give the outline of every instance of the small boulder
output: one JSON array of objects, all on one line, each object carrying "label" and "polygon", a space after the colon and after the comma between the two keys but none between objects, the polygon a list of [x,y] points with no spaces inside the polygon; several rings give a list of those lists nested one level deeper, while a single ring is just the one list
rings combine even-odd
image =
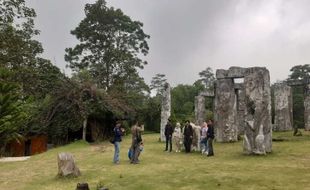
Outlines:
[{"label": "small boulder", "polygon": [[81,175],[79,168],[76,165],[72,154],[70,153],[62,153],[58,154],[58,176],[66,177],[67,176],[72,176],[76,177]]}]

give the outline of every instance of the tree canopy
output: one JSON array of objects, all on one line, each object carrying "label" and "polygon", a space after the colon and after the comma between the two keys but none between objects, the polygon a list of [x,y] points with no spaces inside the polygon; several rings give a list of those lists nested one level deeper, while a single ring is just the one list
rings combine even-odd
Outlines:
[{"label": "tree canopy", "polygon": [[134,21],[128,16],[123,13],[120,9],[116,9],[112,7],[108,7],[105,0],[98,0],[93,4],[86,4],[85,9],[85,13],[86,17],[80,22],[79,26],[70,32],[81,42],[73,48],[67,48],[66,51],[65,60],[69,62],[69,67],[76,71],[83,69],[89,70],[99,88],[107,90],[120,79],[125,79],[133,75],[137,76],[136,71],[137,67],[142,69],[147,62],[140,59],[141,55],[147,55],[149,48],[146,40],[151,36],[145,34],[142,28],[143,24],[138,21]]}]

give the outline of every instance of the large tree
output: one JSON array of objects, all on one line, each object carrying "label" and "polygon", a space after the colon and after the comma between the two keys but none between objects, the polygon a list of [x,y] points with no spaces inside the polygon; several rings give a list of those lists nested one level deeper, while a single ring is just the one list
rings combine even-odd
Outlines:
[{"label": "large tree", "polygon": [[164,89],[165,84],[167,83],[167,79],[164,77],[166,77],[165,74],[157,74],[153,77],[152,78],[150,87],[153,91],[154,89],[158,95],[161,95]]},{"label": "large tree", "polygon": [[19,132],[23,126],[23,122],[26,117],[26,113],[22,109],[23,104],[20,100],[19,86],[16,83],[7,81],[11,74],[8,70],[3,67],[0,67],[0,156],[4,153],[6,146],[11,140],[17,140],[23,137]]},{"label": "large tree", "polygon": [[66,51],[65,60],[69,62],[69,66],[75,71],[83,69],[89,70],[99,88],[109,90],[119,77],[124,77],[136,73],[137,68],[142,68],[147,62],[142,60],[140,57],[147,54],[149,49],[147,42],[149,35],[145,34],[142,29],[143,25],[141,22],[132,20],[129,16],[125,15],[120,9],[116,9],[112,7],[108,7],[105,0],[98,0],[93,4],[86,4],[85,9],[85,13],[86,17],[81,21],[78,27],[71,31],[71,34],[76,36],[76,38],[81,42],[73,48],[67,48]]},{"label": "large tree", "polygon": [[298,80],[308,79],[310,76],[310,64],[307,64],[303,65],[297,65],[291,68],[290,71],[292,72],[289,77],[289,79],[300,79]]},{"label": "large tree", "polygon": [[[36,16],[35,10],[26,6],[25,0],[1,0],[0,5],[0,65],[12,71],[12,79],[20,85],[24,96],[33,95],[38,95],[38,89],[42,74],[40,71],[46,66],[55,70],[49,61],[38,57],[43,51],[42,44],[33,38],[39,34],[39,31],[34,26],[34,19]],[[47,71],[47,68],[43,69]]]},{"label": "large tree", "polygon": [[196,82],[202,82],[206,88],[207,89],[213,89],[214,87],[215,77],[213,71],[210,67],[207,67],[206,69],[200,72],[199,71],[199,75],[200,79]]},{"label": "large tree", "polygon": [[[299,128],[303,128],[304,126],[304,87],[302,86],[294,86],[292,87],[293,93],[293,112],[294,126],[296,126]],[[304,64],[306,65],[297,65],[295,66],[290,69],[291,73],[289,76],[288,80],[309,80],[310,74],[310,65],[308,64]]]}]

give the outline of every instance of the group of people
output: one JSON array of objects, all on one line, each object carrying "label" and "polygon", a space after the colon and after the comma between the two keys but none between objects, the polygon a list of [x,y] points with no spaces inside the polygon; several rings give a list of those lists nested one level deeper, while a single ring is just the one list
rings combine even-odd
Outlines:
[{"label": "group of people", "polygon": [[[170,119],[168,119],[168,121],[165,127],[165,131],[164,132],[166,140],[166,146],[165,151],[173,152],[172,151],[172,142],[174,142],[175,146],[175,151],[177,152],[181,152],[182,142],[184,145],[185,150],[186,154],[191,152],[192,143],[194,135],[194,131],[192,126],[191,125],[189,120],[186,121],[184,126],[182,130],[181,127],[180,123],[176,123],[176,125],[174,128],[173,126]],[[201,137],[200,140],[202,154],[206,154],[208,156],[214,156],[213,147],[214,131],[212,119],[207,122],[204,122],[201,127],[200,130]],[[169,146],[169,151],[168,149]]]},{"label": "group of people", "polygon": [[[132,141],[131,146],[129,150],[128,154],[130,161],[131,164],[138,164],[139,162],[139,158],[138,160],[141,151],[143,150],[143,145],[141,133],[144,131],[144,125],[142,125],[138,122],[136,122],[136,124],[131,127]],[[120,162],[120,143],[122,140],[122,136],[124,135],[125,131],[125,129],[121,127],[121,123],[119,122],[117,122],[117,123],[113,130],[114,136],[113,142],[115,151],[114,152],[113,163],[115,164],[119,164]]]},{"label": "group of people", "polygon": [[[181,128],[181,124],[177,122],[174,128],[170,119],[169,120],[165,127],[166,147],[165,151],[168,151],[168,144],[169,146],[169,152],[173,152],[172,151],[172,141],[174,141],[175,147],[175,152],[181,152],[182,144],[184,144],[185,152],[190,154],[194,135],[194,130],[189,120],[186,121],[182,130]],[[131,127],[132,141],[131,146],[129,149],[128,155],[131,164],[139,164],[139,155],[143,149],[143,145],[141,133],[144,131],[144,125],[136,121],[136,124]],[[201,137],[200,141],[202,149],[202,153],[208,156],[214,156],[213,147],[214,132],[212,120],[207,121],[209,122],[204,122],[200,129]],[[120,144],[122,140],[122,136],[125,134],[125,129],[121,127],[121,122],[117,122],[113,130],[114,135],[112,142],[114,145],[115,152],[114,150],[113,164],[120,164]]]}]

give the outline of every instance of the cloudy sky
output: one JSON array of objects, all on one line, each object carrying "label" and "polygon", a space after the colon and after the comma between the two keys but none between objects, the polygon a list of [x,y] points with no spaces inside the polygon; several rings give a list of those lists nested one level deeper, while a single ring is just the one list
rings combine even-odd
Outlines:
[{"label": "cloudy sky", "polygon": [[[191,84],[199,78],[198,73],[207,67],[211,67],[214,71],[218,69],[227,69],[231,66],[238,66],[245,67],[256,66],[267,67],[270,71],[272,82],[285,79],[290,74],[289,69],[295,65],[310,64],[310,0],[304,0],[107,0],[109,6],[113,6],[121,9],[134,20],[138,20],[144,23],[144,31],[152,37],[149,41],[150,51],[146,59],[150,63],[139,73],[149,82],[156,73],[166,74],[168,81],[174,86],[181,83],[186,84]],[[71,72],[65,68],[64,53],[64,48],[73,47],[77,42],[70,33],[84,17],[83,9],[85,4],[95,2],[95,0],[27,0],[28,5],[35,9],[37,13],[36,26],[42,32],[38,38],[43,44],[45,51],[43,57],[49,58],[67,73]]]}]

